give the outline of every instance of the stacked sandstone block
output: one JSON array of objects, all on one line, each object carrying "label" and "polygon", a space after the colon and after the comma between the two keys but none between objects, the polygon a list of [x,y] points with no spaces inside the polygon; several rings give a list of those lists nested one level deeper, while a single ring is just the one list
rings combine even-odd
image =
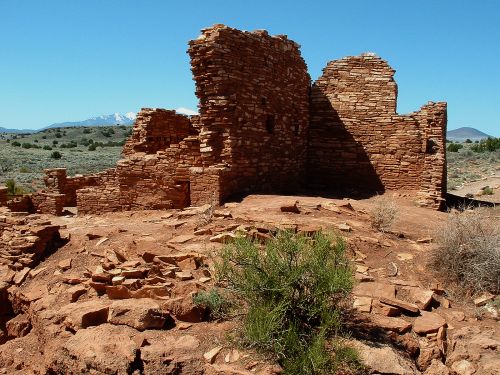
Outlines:
[{"label": "stacked sandstone block", "polygon": [[245,194],[254,191],[278,191],[297,186],[301,182],[306,162],[307,133],[309,110],[308,95],[310,80],[305,63],[300,54],[299,46],[284,35],[270,36],[266,31],[244,32],[221,25],[202,30],[202,35],[190,43],[189,51],[196,88],[196,94],[200,100],[200,149],[204,168],[221,164],[229,167],[231,190],[226,186],[212,188],[218,191],[226,191],[227,195]]},{"label": "stacked sandstone block", "polygon": [[7,204],[8,196],[8,189],[5,187],[0,187],[0,206],[4,206]]},{"label": "stacked sandstone block", "polygon": [[[32,267],[36,266],[42,258],[60,244],[59,226],[53,225],[49,222],[41,219],[36,215],[31,215],[11,213],[0,214],[0,271],[2,274],[2,280],[5,280],[8,269],[20,271],[14,275],[19,279],[13,280],[16,284],[20,283]],[[13,278],[14,273],[10,273]],[[12,279],[6,281],[12,282]]]},{"label": "stacked sandstone block", "polygon": [[177,113],[173,110],[143,108],[137,116],[132,135],[124,147],[123,152],[124,155],[130,155],[137,152],[144,152],[148,154],[152,154],[167,148],[172,144],[177,144],[185,138],[196,133],[188,117]]},{"label": "stacked sandstone block", "polygon": [[[314,83],[311,95],[311,119],[309,136],[308,163],[308,173],[311,181],[320,187],[378,191],[391,190],[415,190],[432,197],[426,204],[437,207],[441,204],[445,175],[445,158],[444,135],[446,124],[446,103],[432,103],[425,106],[419,111],[406,115],[396,115],[397,86],[393,79],[394,71],[385,61],[372,54],[364,54],[356,57],[347,57],[340,60],[330,62],[323,71],[323,75]],[[435,145],[430,149],[426,146],[431,142]]]},{"label": "stacked sandstone block", "polygon": [[124,158],[119,161],[112,174],[105,179],[101,176],[97,180],[97,186],[79,189],[77,195],[79,213],[94,214],[111,211],[180,208],[190,205],[190,193],[189,168],[201,165],[200,154],[200,144],[196,129],[192,126],[189,118],[171,111],[145,108],[139,113],[131,136],[124,148]]}]

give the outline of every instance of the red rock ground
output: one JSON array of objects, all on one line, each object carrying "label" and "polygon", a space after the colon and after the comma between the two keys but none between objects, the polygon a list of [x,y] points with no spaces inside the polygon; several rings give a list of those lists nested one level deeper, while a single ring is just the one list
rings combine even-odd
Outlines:
[{"label": "red rock ground", "polygon": [[[237,320],[206,322],[204,313],[192,305],[192,293],[211,288],[213,256],[224,244],[215,241],[239,230],[262,237],[275,227],[286,227],[309,233],[322,229],[336,231],[347,239],[349,255],[356,266],[359,282],[354,291],[353,302],[357,308],[350,321],[354,332],[352,341],[374,373],[399,374],[495,374],[500,365],[498,350],[500,331],[495,311],[482,311],[469,300],[455,298],[450,289],[429,270],[428,262],[435,245],[432,239],[449,214],[413,206],[403,193],[394,196],[399,213],[390,233],[382,233],[372,228],[370,213],[377,199],[343,200],[296,196],[253,195],[215,210],[211,221],[207,222],[210,215],[195,208],[181,210],[124,212],[95,216],[42,217],[62,226],[60,233],[70,241],[39,264],[20,286],[11,286],[8,291],[15,314],[10,316],[0,342],[0,373],[9,374],[266,374],[280,373],[276,365],[252,352],[233,348],[226,335],[235,332]],[[300,213],[282,212],[280,208],[296,202]],[[219,346],[223,347],[212,359],[203,356]]]}]

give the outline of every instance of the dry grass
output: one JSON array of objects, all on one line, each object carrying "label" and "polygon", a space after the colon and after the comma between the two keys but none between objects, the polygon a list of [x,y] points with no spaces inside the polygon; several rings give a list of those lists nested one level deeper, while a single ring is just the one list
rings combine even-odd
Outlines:
[{"label": "dry grass", "polygon": [[500,292],[500,226],[494,210],[485,208],[450,213],[448,220],[439,230],[436,236],[439,247],[433,255],[432,260],[432,267],[444,278],[458,286],[459,291],[469,293],[479,293],[485,291],[496,293]]},{"label": "dry grass", "polygon": [[371,211],[372,219],[372,226],[376,229],[382,232],[388,232],[392,227],[398,215],[398,208],[396,203],[392,197],[385,196],[381,196],[376,199],[374,206]]}]

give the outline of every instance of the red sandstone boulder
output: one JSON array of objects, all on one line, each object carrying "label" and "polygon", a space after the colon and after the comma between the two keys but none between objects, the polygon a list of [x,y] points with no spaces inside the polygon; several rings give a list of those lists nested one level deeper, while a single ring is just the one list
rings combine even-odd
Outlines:
[{"label": "red sandstone boulder", "polygon": [[161,329],[165,327],[167,320],[172,327],[175,324],[169,314],[162,311],[158,303],[151,299],[145,298],[133,299],[115,301],[110,305],[108,322],[117,325],[126,325],[141,331],[148,329]]}]

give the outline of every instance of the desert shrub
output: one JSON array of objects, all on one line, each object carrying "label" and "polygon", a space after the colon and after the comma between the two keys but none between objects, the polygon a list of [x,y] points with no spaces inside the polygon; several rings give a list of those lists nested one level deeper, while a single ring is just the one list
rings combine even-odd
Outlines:
[{"label": "desert shrub", "polygon": [[494,192],[492,188],[488,186],[487,186],[482,189],[482,194],[485,195],[493,195]]},{"label": "desert shrub", "polygon": [[56,159],[60,159],[62,158],[62,154],[58,151],[53,151],[50,156],[51,158]]},{"label": "desert shrub", "polygon": [[471,146],[471,150],[478,153],[488,152],[492,152],[497,150],[500,149],[500,138],[490,137],[489,138],[481,140],[480,142]]},{"label": "desert shrub", "polygon": [[450,213],[448,219],[435,235],[439,246],[433,254],[431,266],[443,277],[456,284],[458,289],[466,292],[477,293],[484,291],[490,291],[497,294],[500,290],[500,226],[493,212],[485,208],[472,209],[461,212]]},{"label": "desert shrub", "polygon": [[20,168],[19,171],[21,173],[30,173],[30,171],[26,166],[25,168],[24,166]]},{"label": "desert shrub", "polygon": [[97,147],[97,144],[96,143],[92,143],[88,148],[88,151],[95,151]]},{"label": "desert shrub", "polygon": [[472,143],[472,140],[471,139],[467,139],[466,138],[465,143]]},{"label": "desert shrub", "polygon": [[53,145],[57,145],[59,142],[57,140],[53,140],[52,143]]},{"label": "desert shrub", "polygon": [[398,215],[398,209],[395,201],[391,198],[384,196],[378,196],[371,211],[372,219],[372,226],[376,229],[382,232],[386,232],[391,229]]},{"label": "desert shrub", "polygon": [[21,145],[21,143],[17,141],[15,141],[10,144],[15,147],[20,147]]},{"label": "desert shrub", "polygon": [[447,147],[447,151],[452,152],[457,152],[464,147],[463,146],[463,145],[458,143],[450,143]]},{"label": "desert shrub", "polygon": [[226,294],[218,289],[214,288],[208,291],[201,291],[197,293],[193,297],[193,303],[198,306],[200,306],[208,310],[210,320],[211,319],[218,319],[226,317],[231,309],[233,304]]},{"label": "desert shrub", "polygon": [[28,143],[22,143],[22,148],[28,149],[32,148],[32,144]]},{"label": "desert shrub", "polygon": [[45,135],[44,135],[40,138],[45,139],[48,137]]},{"label": "desert shrub", "polygon": [[52,147],[47,145],[46,145],[42,147],[44,148],[42,149],[47,150],[52,150]]},{"label": "desert shrub", "polygon": [[318,233],[311,237],[296,234],[286,231],[278,231],[276,235],[266,242],[264,250],[258,243],[243,237],[239,237],[222,249],[220,262],[216,262],[217,277],[240,299],[247,310],[241,331],[241,338],[244,345],[273,355],[283,367],[286,374],[310,374],[331,373],[335,365],[333,358],[327,349],[327,341],[332,334],[339,332],[342,327],[342,311],[345,300],[353,285],[353,280],[351,267],[344,253],[344,240],[334,236]]},{"label": "desert shrub", "polygon": [[60,132],[58,132],[55,134],[56,138],[62,138],[62,136]]},{"label": "desert shrub", "polygon": [[14,180],[13,179],[9,179],[5,181],[5,185],[7,188],[7,192],[9,196],[22,195],[27,193],[25,189],[21,186]]},{"label": "desert shrub", "polygon": [[92,131],[89,129],[85,128],[84,130],[83,128],[83,133],[86,134],[90,134]]}]

